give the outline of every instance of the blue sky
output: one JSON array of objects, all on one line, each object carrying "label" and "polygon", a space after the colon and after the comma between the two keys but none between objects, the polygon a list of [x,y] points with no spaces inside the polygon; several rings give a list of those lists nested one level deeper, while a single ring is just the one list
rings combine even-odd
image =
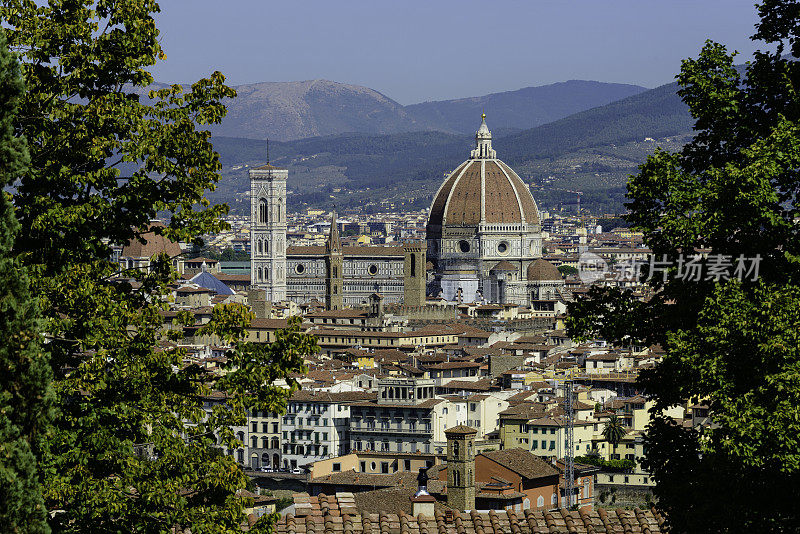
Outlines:
[{"label": "blue sky", "polygon": [[157,81],[187,83],[220,69],[230,84],[324,78],[373,88],[403,104],[425,101],[474,96],[573,79],[583,79],[636,84],[651,87],[672,81],[682,58],[696,56],[706,38],[711,38],[739,51],[743,63],[759,45],[748,40],[757,19],[753,0],[528,0],[524,1],[376,0],[286,0],[279,2],[260,0],[163,0],[157,20],[167,60],[153,68]]}]

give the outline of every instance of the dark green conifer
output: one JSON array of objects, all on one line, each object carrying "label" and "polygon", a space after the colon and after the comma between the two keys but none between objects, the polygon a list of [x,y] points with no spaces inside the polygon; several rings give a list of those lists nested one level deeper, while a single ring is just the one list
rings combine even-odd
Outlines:
[{"label": "dark green conifer", "polygon": [[[3,191],[0,195],[0,532],[27,533],[49,532],[37,468],[37,457],[41,449],[41,439],[49,422],[52,398],[50,387],[51,374],[47,356],[41,342],[35,302],[30,293],[28,276],[12,256],[12,249],[19,226],[7,194]],[[24,139],[15,136],[12,121],[17,109],[19,99],[24,90],[16,58],[8,49],[4,33],[0,30],[0,186],[5,187],[13,184],[26,170],[29,159]]]}]

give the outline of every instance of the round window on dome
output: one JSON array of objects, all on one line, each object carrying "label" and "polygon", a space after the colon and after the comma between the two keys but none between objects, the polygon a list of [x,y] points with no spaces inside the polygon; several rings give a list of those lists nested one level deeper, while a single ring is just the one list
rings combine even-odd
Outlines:
[{"label": "round window on dome", "polygon": [[500,242],[497,247],[497,249],[500,254],[504,254],[507,253],[509,247],[507,242]]},{"label": "round window on dome", "polygon": [[378,270],[377,266],[373,264],[368,267],[368,273],[373,276],[374,276],[377,274]]},{"label": "round window on dome", "polygon": [[295,272],[298,274],[303,274],[305,270],[305,268],[303,264],[297,264],[295,267]]},{"label": "round window on dome", "polygon": [[460,240],[458,244],[459,248],[462,253],[468,253],[470,250],[470,243],[464,240]]}]

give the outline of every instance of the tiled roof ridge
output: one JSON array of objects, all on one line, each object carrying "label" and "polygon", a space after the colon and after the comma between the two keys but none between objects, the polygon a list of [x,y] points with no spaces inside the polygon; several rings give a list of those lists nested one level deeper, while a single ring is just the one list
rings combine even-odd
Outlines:
[{"label": "tiled roof ridge", "polygon": [[605,509],[570,511],[562,508],[548,511],[536,511],[492,510],[488,512],[461,512],[448,510],[446,514],[440,509],[435,509],[434,516],[412,515],[404,512],[394,513],[382,511],[375,513],[361,513],[341,500],[352,501],[352,494],[338,494],[320,498],[318,504],[325,512],[319,516],[310,514],[298,516],[288,513],[275,526],[275,531],[280,534],[331,534],[335,532],[357,534],[451,534],[455,533],[496,534],[583,533],[606,534],[624,532],[647,534],[655,534],[667,532],[664,519],[656,509],[610,510]]}]

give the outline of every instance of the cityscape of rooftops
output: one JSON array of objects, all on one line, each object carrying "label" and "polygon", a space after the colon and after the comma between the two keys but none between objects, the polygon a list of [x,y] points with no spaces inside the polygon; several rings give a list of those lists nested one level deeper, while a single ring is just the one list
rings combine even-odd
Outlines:
[{"label": "cityscape of rooftops", "polygon": [[642,2],[631,0],[552,2],[282,2],[187,0],[4,0],[0,6],[0,219],[0,479],[0,534],[95,533],[463,534],[800,532],[800,96],[800,0]]}]

